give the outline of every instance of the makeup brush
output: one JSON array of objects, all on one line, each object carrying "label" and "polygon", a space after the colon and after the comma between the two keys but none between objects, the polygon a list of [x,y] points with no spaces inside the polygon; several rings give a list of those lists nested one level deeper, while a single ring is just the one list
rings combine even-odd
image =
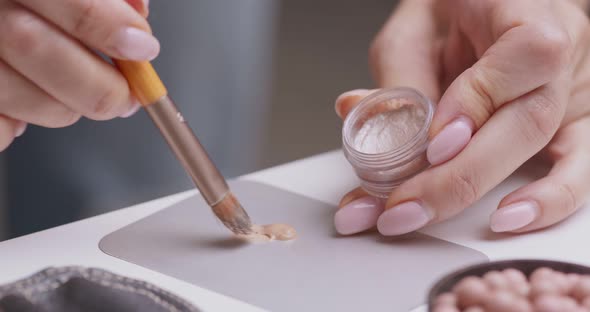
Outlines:
[{"label": "makeup brush", "polygon": [[115,64],[128,81],[131,91],[140,102],[151,118],[186,171],[192,179],[203,197],[220,221],[236,235],[247,235],[253,233],[251,221],[247,213],[230,190],[224,178],[211,160],[208,154],[192,131],[171,99],[165,86],[152,66],[150,62],[139,62],[114,60]]}]

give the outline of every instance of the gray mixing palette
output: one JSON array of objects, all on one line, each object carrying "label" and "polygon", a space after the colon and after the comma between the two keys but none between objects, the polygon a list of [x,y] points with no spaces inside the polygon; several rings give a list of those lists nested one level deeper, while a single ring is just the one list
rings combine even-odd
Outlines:
[{"label": "gray mixing palette", "polygon": [[106,236],[100,243],[100,248],[107,254],[272,311],[407,311],[422,304],[425,300],[429,286],[441,275],[465,265],[488,260],[484,255],[474,250],[421,234],[412,235],[396,239],[384,239],[373,233],[350,237],[340,237],[336,235],[332,225],[334,206],[266,185],[252,182],[237,181],[232,183],[232,189],[257,223],[290,223],[298,230],[299,236],[296,241],[247,244],[230,236],[200,197],[195,196],[145,218]]}]

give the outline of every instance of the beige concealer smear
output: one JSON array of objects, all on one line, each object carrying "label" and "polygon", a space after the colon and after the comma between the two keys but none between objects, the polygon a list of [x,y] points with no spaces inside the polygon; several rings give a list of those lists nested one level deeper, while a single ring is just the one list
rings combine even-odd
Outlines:
[{"label": "beige concealer smear", "polygon": [[292,226],[285,224],[272,224],[268,225],[254,225],[252,228],[257,235],[261,235],[267,237],[269,241],[275,240],[286,241],[295,239],[298,236],[295,230]]},{"label": "beige concealer smear", "polygon": [[213,211],[219,220],[230,220],[235,218],[234,216],[238,215],[243,216],[240,221],[244,223],[243,227],[251,229],[248,234],[237,234],[237,236],[247,241],[254,242],[272,241],[274,240],[285,241],[295,239],[297,235],[295,230],[291,225],[277,223],[277,224],[262,225],[252,224],[248,215],[244,213],[239,213],[239,210],[244,211],[234,195],[232,194],[230,198],[225,205],[213,205]]},{"label": "beige concealer smear", "polygon": [[251,242],[267,242],[276,240],[281,241],[287,241],[295,239],[297,236],[296,230],[292,226],[285,224],[271,224],[267,225],[252,225],[251,230],[252,228],[253,233],[248,235],[243,236],[243,238]]}]

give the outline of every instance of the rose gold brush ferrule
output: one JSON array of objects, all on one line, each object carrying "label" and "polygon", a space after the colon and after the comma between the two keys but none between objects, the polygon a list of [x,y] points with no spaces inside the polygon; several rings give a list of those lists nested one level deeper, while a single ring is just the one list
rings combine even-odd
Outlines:
[{"label": "rose gold brush ferrule", "polygon": [[229,188],[225,180],[212,161],[198,139],[187,124],[170,97],[166,95],[161,98],[152,104],[144,106],[147,112],[166,140],[176,156],[189,174],[204,198],[210,206],[214,206],[223,200],[229,192]]},{"label": "rose gold brush ferrule", "polygon": [[174,153],[194,182],[202,195],[217,217],[224,225],[234,233],[247,235],[252,233],[252,226],[249,216],[239,202],[231,192],[225,180],[212,161],[199,141],[185,121],[182,115],[168,96],[167,90],[152,65],[148,62],[141,62],[113,60],[117,67],[127,80],[131,91],[142,105],[160,131]]}]

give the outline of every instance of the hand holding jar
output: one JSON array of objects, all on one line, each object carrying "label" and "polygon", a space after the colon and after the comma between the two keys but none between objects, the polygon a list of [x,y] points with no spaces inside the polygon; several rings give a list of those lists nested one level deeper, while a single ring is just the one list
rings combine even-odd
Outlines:
[{"label": "hand holding jar", "polygon": [[[362,181],[362,186],[343,197],[335,219],[336,231],[346,235],[361,232],[376,226],[382,235],[401,235],[454,216],[476,201],[506,178],[525,162],[540,153],[552,161],[553,167],[548,175],[511,193],[502,200],[489,222],[494,232],[525,232],[547,227],[568,217],[582,205],[590,193],[590,67],[590,23],[586,15],[587,1],[562,0],[480,1],[458,0],[403,1],[377,37],[370,51],[370,59],[375,77],[382,90],[355,90],[343,94],[335,101],[338,115],[347,119],[343,130],[345,153]],[[403,128],[411,135],[393,151],[385,151],[388,143],[394,143],[401,137],[391,138],[386,134],[399,129],[385,127],[393,109],[399,114],[402,109],[415,113],[404,113],[426,127]],[[368,143],[354,139],[368,133],[363,124],[380,122],[379,141]],[[438,104],[434,110],[428,99]],[[408,159],[423,159],[417,162]]]}]

